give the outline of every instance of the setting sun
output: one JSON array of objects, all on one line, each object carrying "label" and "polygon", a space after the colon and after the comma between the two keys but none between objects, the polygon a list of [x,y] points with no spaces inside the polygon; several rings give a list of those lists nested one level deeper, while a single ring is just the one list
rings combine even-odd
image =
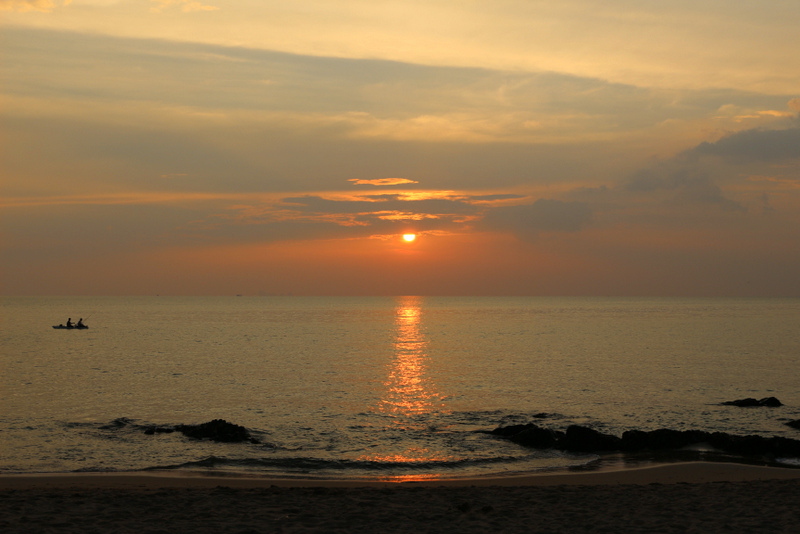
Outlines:
[{"label": "setting sun", "polygon": [[403,240],[407,242],[412,242],[416,240],[416,234],[410,233],[408,234],[404,234],[403,236]]}]

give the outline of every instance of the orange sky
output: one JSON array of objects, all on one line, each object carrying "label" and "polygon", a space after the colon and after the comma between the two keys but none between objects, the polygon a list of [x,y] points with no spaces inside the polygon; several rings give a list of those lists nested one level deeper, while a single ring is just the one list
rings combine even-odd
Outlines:
[{"label": "orange sky", "polygon": [[[370,2],[355,0],[305,2],[156,0],[0,0],[2,40],[0,243],[3,295],[107,294],[484,295],[718,295],[800,296],[800,63],[796,62],[800,4],[677,0],[666,5],[617,0],[599,6],[586,0],[466,2],[444,0]],[[403,242],[403,233],[417,233],[417,241]]]}]

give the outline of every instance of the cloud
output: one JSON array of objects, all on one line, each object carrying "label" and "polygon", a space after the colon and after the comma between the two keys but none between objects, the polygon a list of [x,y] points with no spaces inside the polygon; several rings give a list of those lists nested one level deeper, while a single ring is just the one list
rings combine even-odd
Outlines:
[{"label": "cloud", "polygon": [[154,12],[159,13],[173,6],[178,7],[184,12],[207,11],[214,11],[219,9],[219,7],[204,4],[195,0],[151,0],[152,3],[157,4],[150,10]]},{"label": "cloud", "polygon": [[787,161],[800,160],[800,128],[770,129],[757,129],[746,130],[729,135],[714,142],[704,142],[669,159],[639,170],[621,185],[623,190],[634,193],[674,192],[671,200],[681,204],[716,205],[726,210],[747,211],[742,204],[727,197],[719,183],[730,185],[738,181],[743,170],[767,164],[773,166]]},{"label": "cloud", "polygon": [[788,159],[800,159],[800,127],[777,130],[747,130],[727,136],[713,143],[704,142],[689,152],[695,154],[720,156],[735,161],[780,161]]},{"label": "cloud", "polygon": [[468,198],[472,202],[493,202],[507,200],[518,200],[522,199],[526,197],[526,195],[517,194],[513,193],[496,193],[498,194],[476,195],[472,195]]},{"label": "cloud", "polygon": [[339,200],[310,195],[299,197],[287,197],[282,200],[289,208],[300,213],[353,214],[371,214],[390,211],[413,214],[442,216],[465,215],[477,214],[478,208],[463,201],[439,198],[433,198],[418,200],[409,200],[399,195],[372,195],[353,200]]},{"label": "cloud", "polygon": [[[672,201],[683,205],[712,204],[717,205],[726,210],[745,211],[744,207],[738,203],[725,197],[721,188],[713,182],[709,176],[690,159],[679,158],[641,170],[634,174],[633,178],[622,185],[623,190],[633,193],[644,193],[651,194],[663,191],[673,192]],[[653,199],[660,198],[654,195]]]},{"label": "cloud", "polygon": [[691,159],[678,158],[637,172],[632,179],[623,185],[624,189],[630,192],[639,192],[650,193],[658,191],[674,191],[678,193],[676,198],[688,203],[706,203],[719,204],[729,208],[741,209],[736,203],[724,198],[721,189],[711,181],[710,177],[702,170],[697,167]]},{"label": "cloud", "polygon": [[[760,115],[753,110],[786,107],[787,97],[728,90],[668,91],[611,83],[600,79],[547,72],[521,72],[471,68],[435,67],[387,61],[297,55],[249,48],[145,39],[137,39],[13,27],[4,29],[8,52],[6,92],[46,100],[51,107],[57,98],[68,99],[70,110],[78,103],[129,108],[138,105],[182,110],[187,115],[287,125],[298,129],[319,128],[351,139],[438,142],[556,143],[601,142],[633,135],[641,144],[644,132],[657,128],[658,139],[648,150],[672,151],[663,148],[664,124],[670,125],[673,136],[708,129],[743,129],[741,115],[755,114],[762,125],[783,119],[772,115]],[[92,71],[87,70],[86,56],[92,58]]]},{"label": "cloud", "polygon": [[[471,199],[466,195],[461,198],[412,198],[416,194],[425,195],[425,192],[398,195],[374,195],[352,196],[342,195],[338,198],[328,198],[317,195],[309,195],[268,199],[249,198],[246,194],[224,206],[218,203],[202,217],[185,228],[193,234],[206,241],[262,242],[292,239],[300,240],[379,237],[406,232],[410,229],[418,233],[463,232],[471,221],[479,219],[484,208],[470,203]],[[439,192],[430,192],[434,196]]]},{"label": "cloud", "polygon": [[381,179],[349,179],[348,181],[352,182],[356,185],[365,185],[384,186],[388,186],[410,184],[417,184],[418,182],[413,180],[402,178],[383,178]]},{"label": "cloud", "polygon": [[27,12],[31,11],[46,12],[50,12],[61,6],[66,6],[70,4],[72,0],[64,0],[61,2],[54,0],[0,0],[0,11],[8,11]]},{"label": "cloud", "polygon": [[755,182],[762,182],[770,184],[782,189],[787,189],[791,190],[796,189],[800,189],[800,178],[790,178],[775,176],[765,176],[753,175],[748,177],[748,181]]},{"label": "cloud", "polygon": [[489,210],[480,226],[488,230],[510,232],[524,238],[531,238],[542,232],[577,232],[587,225],[592,217],[592,211],[589,205],[583,202],[574,202],[549,199],[540,199],[531,204],[500,207]]},{"label": "cloud", "polygon": [[[793,48],[785,45],[796,36],[797,2],[763,2],[755,12],[747,2],[723,5],[720,1],[684,2],[632,2],[628,0],[609,0],[600,8],[587,0],[566,0],[554,3],[508,0],[489,2],[456,2],[452,0],[322,1],[316,0],[215,2],[211,0],[155,0],[150,4],[156,10],[206,10],[223,4],[218,17],[192,17],[191,24],[181,17],[151,17],[138,1],[118,2],[101,10],[81,10],[80,15],[47,22],[53,28],[188,42],[223,44],[239,43],[243,46],[317,56],[383,59],[417,64],[461,66],[535,72],[557,71],[595,79],[610,80],[638,87],[736,87],[776,94],[795,93],[799,70]],[[16,4],[47,4],[44,0],[22,2]]]}]

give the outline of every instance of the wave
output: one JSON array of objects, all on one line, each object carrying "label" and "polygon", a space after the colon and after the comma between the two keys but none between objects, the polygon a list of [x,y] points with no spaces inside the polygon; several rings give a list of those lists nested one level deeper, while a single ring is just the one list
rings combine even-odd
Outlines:
[{"label": "wave", "polygon": [[452,470],[468,467],[476,467],[500,464],[512,464],[527,461],[535,457],[502,457],[471,459],[410,461],[393,461],[389,462],[372,460],[328,459],[301,457],[263,458],[231,458],[210,456],[201,460],[171,465],[153,466],[143,470],[188,470],[200,468],[207,469],[259,470],[270,471],[270,470],[308,473],[330,471],[344,472],[367,471],[408,470],[413,471]]},{"label": "wave", "polygon": [[[509,414],[502,411],[453,412],[436,426],[421,424],[410,425],[382,424],[383,420],[335,428],[328,426],[316,427],[285,426],[267,430],[248,429],[260,440],[237,443],[224,443],[182,435],[177,424],[155,424],[123,416],[108,422],[66,423],[66,427],[78,430],[78,439],[103,440],[90,460],[94,465],[80,470],[104,471],[125,470],[148,471],[212,471],[219,474],[240,473],[284,476],[348,478],[354,476],[460,476],[584,467],[595,462],[639,462],[706,461],[763,462],[798,468],[796,449],[789,447],[797,441],[786,438],[728,435],[719,432],[656,430],[626,432],[627,440],[590,428],[568,424],[566,433],[541,427],[529,422],[547,420],[546,427],[571,423],[575,418],[556,413]],[[618,446],[618,442],[626,443],[642,435],[650,440],[636,448]],[[754,450],[763,443],[782,445],[767,451]],[[502,425],[489,431],[486,424],[488,420],[503,421]],[[688,435],[693,439],[675,444],[671,437]],[[535,440],[541,433],[553,439],[544,443]],[[578,447],[563,446],[577,440]]]}]

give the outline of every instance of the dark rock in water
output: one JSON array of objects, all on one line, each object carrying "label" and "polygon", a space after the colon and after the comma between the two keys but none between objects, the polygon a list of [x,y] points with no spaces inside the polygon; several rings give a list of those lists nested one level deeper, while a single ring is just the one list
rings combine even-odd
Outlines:
[{"label": "dark rock in water", "polygon": [[149,426],[145,429],[144,433],[147,435],[153,435],[159,433],[174,433],[175,429],[168,427]]},{"label": "dark rock in water", "polygon": [[533,424],[527,425],[519,425],[525,427],[515,433],[509,438],[514,442],[527,447],[548,449],[557,447],[559,440],[564,434],[552,430],[543,428]]},{"label": "dark rock in water", "polygon": [[511,425],[502,427],[498,427],[486,433],[510,438],[527,429],[531,427],[540,428],[533,424],[519,424],[515,425]]},{"label": "dark rock in water", "polygon": [[771,438],[770,437],[771,447],[770,453],[775,455],[777,457],[793,457],[795,458],[800,457],[800,440],[776,436]]},{"label": "dark rock in water", "polygon": [[743,399],[740,399],[732,401],[726,401],[721,403],[721,405],[735,406],[740,407],[754,407],[759,406],[758,401],[753,398],[747,398]]},{"label": "dark rock in water", "polygon": [[621,439],[615,436],[602,433],[590,428],[577,425],[572,425],[567,428],[564,438],[559,443],[561,449],[572,451],[581,452],[608,451],[618,451],[621,447]]},{"label": "dark rock in water", "polygon": [[709,442],[715,447],[725,451],[746,456],[752,456],[795,457],[800,456],[800,441],[788,438],[780,437],[767,437],[754,435],[742,436],[731,435],[724,433],[717,432],[712,434]]},{"label": "dark rock in water", "polygon": [[767,444],[765,437],[752,435],[746,436],[736,436],[721,432],[715,432],[711,434],[709,442],[716,448],[734,453],[748,456],[759,455],[765,453]]},{"label": "dark rock in water", "polygon": [[794,420],[786,422],[785,425],[786,425],[792,428],[799,429],[800,429],[800,419],[796,420]]},{"label": "dark rock in water", "polygon": [[709,432],[697,430],[682,431],[667,429],[660,429],[652,431],[631,430],[624,433],[621,438],[603,433],[587,427],[572,425],[564,432],[544,428],[532,424],[496,428],[489,433],[528,447],[546,449],[556,449],[571,452],[603,452],[622,451],[626,452],[676,450],[700,443],[707,443],[718,450],[743,456],[758,457],[800,457],[800,440],[780,437],[746,436],[738,436],[720,432]]},{"label": "dark rock in water", "polygon": [[639,430],[630,430],[624,432],[621,439],[622,450],[629,451],[636,451],[650,448],[650,432],[647,432]]},{"label": "dark rock in water", "polygon": [[231,423],[221,419],[215,419],[215,420],[197,425],[179,425],[174,428],[186,436],[198,439],[208,439],[219,442],[245,442],[258,443],[258,440],[252,437],[249,432],[245,427]]},{"label": "dark rock in water", "polygon": [[622,436],[622,445],[621,449],[626,451],[649,450],[673,450],[682,448],[709,440],[710,434],[706,432],[693,430],[685,431],[680,431],[668,429],[659,429],[647,432],[638,430],[625,431]]},{"label": "dark rock in water", "polygon": [[722,402],[721,404],[725,405],[741,407],[779,407],[784,405],[776,397],[767,397],[759,400],[752,398],[738,399],[738,400]]}]

